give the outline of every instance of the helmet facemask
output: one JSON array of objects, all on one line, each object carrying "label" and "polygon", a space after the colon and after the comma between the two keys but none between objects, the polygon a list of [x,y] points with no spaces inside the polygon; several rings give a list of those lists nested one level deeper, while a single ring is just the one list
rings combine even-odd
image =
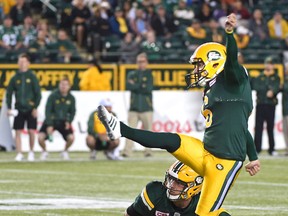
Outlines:
[{"label": "helmet facemask", "polygon": [[205,64],[201,58],[194,58],[189,61],[190,64],[192,64],[192,72],[190,72],[185,76],[185,80],[188,87],[186,88],[189,88],[197,86],[205,86],[206,82],[206,77],[208,76],[208,72],[205,69]]},{"label": "helmet facemask", "polygon": [[167,188],[166,193],[167,196],[169,200],[174,201],[180,200],[183,199],[185,200],[189,198],[187,194],[187,192],[189,188],[188,184],[176,178],[175,178],[167,173],[166,173],[164,185]]},{"label": "helmet facemask", "polygon": [[182,200],[186,200],[197,194],[201,191],[203,181],[203,177],[198,175],[197,173],[193,171],[192,173],[186,171],[190,170],[192,169],[185,165],[185,167],[183,167],[182,174],[179,175],[183,175],[184,174],[190,179],[188,183],[178,179],[182,177],[176,177],[174,172],[172,170],[168,170],[165,176],[165,180],[163,184],[166,188],[166,194],[168,199],[172,201]]},{"label": "helmet facemask", "polygon": [[185,76],[185,80],[187,84],[188,88],[198,86],[205,86],[207,82],[213,80],[217,75],[223,71],[226,59],[226,47],[218,43],[210,42],[201,45],[196,49],[190,58],[190,63],[193,67],[192,71]]}]

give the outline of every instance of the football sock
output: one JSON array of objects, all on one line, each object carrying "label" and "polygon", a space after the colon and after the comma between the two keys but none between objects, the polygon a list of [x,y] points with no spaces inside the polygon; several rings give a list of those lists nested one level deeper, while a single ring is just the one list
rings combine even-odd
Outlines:
[{"label": "football sock", "polygon": [[169,152],[171,153],[177,150],[180,146],[181,140],[178,134],[174,133],[163,133],[165,132],[157,133],[149,131],[132,128],[128,126],[121,122],[120,123],[121,135],[142,145],[149,148],[158,148],[165,149]]}]

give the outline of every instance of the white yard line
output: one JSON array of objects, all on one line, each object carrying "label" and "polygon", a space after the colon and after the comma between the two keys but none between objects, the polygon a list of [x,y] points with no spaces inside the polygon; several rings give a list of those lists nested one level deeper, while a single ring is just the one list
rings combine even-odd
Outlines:
[{"label": "white yard line", "polygon": [[[86,176],[95,176],[104,177],[102,176],[111,177],[123,178],[142,179],[162,179],[162,176],[150,176],[128,175],[116,174],[118,175],[113,174],[101,173],[78,173],[63,171],[51,171],[35,170],[31,170],[13,169],[1,169],[1,173],[7,172],[8,173],[16,173],[35,174],[44,175],[42,174],[49,175],[65,175],[65,176],[69,175],[73,176],[77,175]],[[283,187],[288,187],[288,183],[277,183],[267,182],[249,181],[245,181],[241,180],[243,181],[238,181],[236,182],[237,184],[254,185],[268,186]],[[1,179],[0,182],[1,184]]]},{"label": "white yard line", "polygon": [[[0,200],[0,210],[43,210],[66,209],[97,209],[105,211],[109,209],[120,208],[127,208],[132,202],[121,200],[113,200],[93,199],[75,198],[65,197],[67,198],[46,199],[48,198],[42,199],[14,199]],[[287,206],[275,206],[271,207],[263,206],[253,206],[231,205],[225,205],[224,207],[228,209],[251,210],[263,212],[263,211],[274,212],[288,212]]]}]

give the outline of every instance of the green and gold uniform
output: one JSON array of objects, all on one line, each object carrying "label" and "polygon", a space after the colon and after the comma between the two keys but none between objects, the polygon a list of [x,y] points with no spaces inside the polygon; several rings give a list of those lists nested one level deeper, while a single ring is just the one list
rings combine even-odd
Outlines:
[{"label": "green and gold uniform", "polygon": [[6,92],[6,101],[8,109],[11,109],[12,97],[13,93],[15,93],[15,109],[16,109],[21,112],[27,112],[39,106],[41,98],[41,91],[38,80],[34,73],[30,70],[26,71],[28,72],[19,72],[19,71],[13,76],[8,85]]},{"label": "green and gold uniform", "polygon": [[63,121],[71,123],[73,121],[76,111],[75,99],[73,95],[69,92],[67,96],[62,96],[59,90],[58,89],[54,91],[53,91],[49,97],[48,98],[46,105],[46,109],[45,113],[46,119],[45,117],[45,122],[48,126],[52,126],[58,123],[59,122]]},{"label": "green and gold uniform", "polygon": [[16,27],[9,27],[2,26],[4,27],[0,27],[0,40],[2,40],[4,44],[13,47],[15,47],[20,40],[21,42],[21,35],[19,31]]},{"label": "green and gold uniform", "polygon": [[[153,85],[153,78],[152,74],[150,70],[136,70],[128,73],[126,85],[127,90],[131,91],[130,110],[131,111],[139,112],[143,112],[152,111],[153,109],[152,95]],[[132,84],[127,80],[133,80],[134,84]]]},{"label": "green and gold uniform", "polygon": [[[277,93],[279,92],[280,84],[280,79],[277,73],[273,73],[268,75],[264,72],[257,77],[252,79],[251,84],[253,90],[256,90],[257,96],[257,100],[255,120],[255,133],[254,140],[256,147],[257,152],[260,153],[262,150],[262,138],[264,122],[266,122],[266,126],[268,135],[269,145],[268,152],[271,156],[275,150],[274,128],[275,116],[275,112],[276,106],[278,102],[277,97]],[[271,90],[273,93],[273,97],[267,97],[267,92]]]},{"label": "green and gold uniform", "polygon": [[[60,93],[59,89],[57,89],[52,92],[48,98],[45,109],[45,117],[46,117],[43,124],[40,129],[40,132],[46,134],[46,139],[48,139],[47,128],[50,126],[52,126],[54,130],[55,130],[59,131],[63,138],[63,139],[67,141],[68,136],[74,133],[72,129],[71,124],[74,118],[76,111],[75,98],[69,91],[68,95],[64,96]],[[70,123],[70,127],[66,129],[66,122]]]},{"label": "green and gold uniform", "polygon": [[153,181],[148,183],[141,193],[136,198],[134,203],[127,209],[127,213],[131,216],[158,216],[156,215],[165,216],[196,216],[195,212],[196,208],[199,198],[200,194],[193,196],[190,203],[186,208],[182,209],[174,205],[173,202],[168,199],[166,195],[166,189],[161,182],[157,181]]},{"label": "green and gold uniform", "polygon": [[[215,216],[220,214],[220,209],[229,190],[238,176],[243,165],[247,153],[250,160],[257,160],[257,155],[254,143],[248,128],[248,118],[252,110],[252,97],[249,79],[246,69],[238,63],[237,56],[238,51],[236,43],[232,33],[226,33],[226,59],[223,71],[207,83],[204,91],[202,113],[206,120],[206,128],[203,142],[195,138],[183,134],[163,133],[155,133],[148,131],[134,129],[120,122],[121,135],[134,141],[146,147],[165,149],[182,162],[191,168],[200,175],[204,177],[204,180],[200,197],[196,210],[196,215],[207,216]],[[209,51],[217,53],[213,49]]]}]

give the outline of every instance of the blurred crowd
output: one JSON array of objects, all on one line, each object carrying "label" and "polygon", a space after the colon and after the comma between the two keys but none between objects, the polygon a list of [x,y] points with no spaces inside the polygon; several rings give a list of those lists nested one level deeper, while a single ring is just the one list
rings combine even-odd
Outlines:
[{"label": "blurred crowd", "polygon": [[51,62],[55,63],[84,62],[96,58],[104,62],[135,63],[136,54],[144,51],[148,53],[150,62],[183,62],[183,56],[189,55],[198,45],[208,41],[213,41],[221,43],[225,43],[223,26],[227,15],[234,11],[240,21],[235,33],[239,49],[244,51],[248,49],[277,50],[274,54],[280,54],[279,59],[288,55],[284,53],[288,48],[288,8],[279,6],[287,4],[288,0],[279,0],[277,5],[271,0],[170,0],[165,1],[159,0],[57,0],[50,0],[45,2],[33,0],[0,0],[0,47],[1,51],[0,62],[15,62],[18,54],[24,51],[30,54],[32,62],[42,63]]}]

